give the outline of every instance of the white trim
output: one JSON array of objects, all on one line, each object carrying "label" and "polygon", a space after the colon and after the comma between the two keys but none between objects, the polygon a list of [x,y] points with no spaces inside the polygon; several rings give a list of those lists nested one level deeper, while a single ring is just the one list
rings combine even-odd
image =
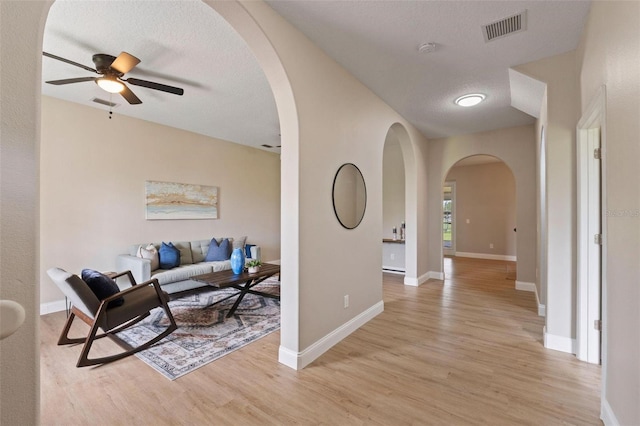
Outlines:
[{"label": "white trim", "polygon": [[538,315],[542,317],[545,317],[546,315],[546,305],[538,303]]},{"label": "white trim", "polygon": [[404,284],[410,286],[416,286],[416,287],[421,285],[430,279],[444,280],[444,273],[432,271],[428,271],[428,272],[424,274],[417,278],[405,276],[404,280]]},{"label": "white trim", "polygon": [[546,332],[546,325],[543,330],[544,336],[544,346],[545,348],[559,351],[567,353],[575,354],[575,340],[568,337],[553,335]]},{"label": "white trim", "polygon": [[58,301],[43,303],[41,303],[40,308],[40,315],[44,315],[57,312],[66,311],[66,303],[64,299]]},{"label": "white trim", "polygon": [[603,398],[601,404],[601,417],[600,417],[603,422],[605,426],[620,426],[620,423],[614,413],[610,405],[607,400]]},{"label": "white trim", "polygon": [[497,260],[513,261],[517,261],[517,256],[509,255],[501,255],[493,254],[477,253],[461,252],[457,251],[455,255],[457,257],[476,258],[480,259]]},{"label": "white trim", "polygon": [[539,316],[544,317],[546,316],[546,306],[540,303],[539,295],[537,289],[536,283],[516,281],[515,284],[515,290],[534,292],[536,299],[536,303]]},{"label": "white trim", "polygon": [[279,349],[279,362],[287,366],[296,370],[301,370],[360,327],[376,316],[384,311],[384,302],[380,301],[352,319],[331,332],[302,351],[298,352],[293,351],[282,346]]},{"label": "white trim", "polygon": [[518,290],[523,291],[534,292],[536,295],[536,299],[538,299],[539,301],[537,294],[537,288],[535,284],[536,283],[529,282],[515,281],[515,289]]},{"label": "white trim", "polygon": [[445,277],[444,272],[429,271],[427,274],[429,278],[430,279],[441,280],[441,281],[445,279]]}]

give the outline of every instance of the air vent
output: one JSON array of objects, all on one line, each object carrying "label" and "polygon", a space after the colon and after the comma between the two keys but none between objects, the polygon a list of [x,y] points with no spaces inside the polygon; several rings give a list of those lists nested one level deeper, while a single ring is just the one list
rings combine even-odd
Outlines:
[{"label": "air vent", "polygon": [[101,99],[97,98],[93,98],[91,101],[99,104],[111,107],[117,107],[119,104],[111,102]]},{"label": "air vent", "polygon": [[524,11],[496,22],[486,25],[482,27],[485,42],[493,41],[498,38],[504,37],[508,35],[527,30],[527,12],[525,9]]}]

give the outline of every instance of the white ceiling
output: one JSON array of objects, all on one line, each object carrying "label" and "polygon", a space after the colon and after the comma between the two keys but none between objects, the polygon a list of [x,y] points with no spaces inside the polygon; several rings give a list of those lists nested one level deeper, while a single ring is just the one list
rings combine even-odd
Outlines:
[{"label": "white ceiling", "polygon": [[[142,101],[142,105],[130,105],[119,95],[110,95],[92,82],[87,82],[58,86],[42,83],[42,94],[108,110],[109,108],[90,102],[95,97],[120,103],[114,110],[113,124],[116,125],[118,113],[221,139],[257,147],[263,144],[280,146],[279,124],[274,97],[265,76],[255,58],[239,35],[210,7],[199,1],[98,1],[56,0],[50,10],[44,33],[43,50],[93,68],[92,55],[97,52],[116,56],[125,51],[141,59],[141,63],[124,77],[137,78],[183,88],[185,92],[182,97],[138,86],[128,86]],[[43,56],[43,81],[98,75],[80,68]]]},{"label": "white ceiling", "polygon": [[[531,123],[532,117],[511,107],[508,68],[575,49],[591,4],[586,1],[295,1],[266,0],[270,5],[419,129],[428,137],[442,137]],[[143,105],[128,105],[118,94],[112,97],[119,104],[113,114],[123,114],[250,146],[279,145],[279,124],[274,99],[267,81],[255,59],[237,33],[213,10],[197,0],[167,1],[83,1],[57,0],[52,6],[45,29],[44,51],[93,67],[91,56],[95,53],[106,53],[116,56],[123,50],[143,60],[128,76],[185,88],[182,97],[130,85]],[[43,94],[105,109],[89,101],[95,97],[109,100],[109,95],[90,82],[61,86],[43,84]],[[487,43],[480,27],[527,9],[528,30]],[[43,80],[91,76],[88,71],[48,58],[43,58]],[[484,92],[488,98],[477,107],[463,109],[452,102],[455,98],[467,92]],[[426,42],[437,43],[437,51],[427,54],[418,52],[419,45]]]}]

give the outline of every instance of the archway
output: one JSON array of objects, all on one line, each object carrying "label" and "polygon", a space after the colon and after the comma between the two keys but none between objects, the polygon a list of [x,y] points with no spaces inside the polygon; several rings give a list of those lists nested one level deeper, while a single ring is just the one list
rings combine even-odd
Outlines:
[{"label": "archway", "polygon": [[[452,256],[508,261],[515,262],[517,258],[516,208],[516,188],[514,175],[509,167],[500,159],[491,155],[474,155],[459,160],[447,171],[443,183],[443,201],[442,230],[443,252]],[[506,262],[506,278],[516,281],[515,265]]]}]

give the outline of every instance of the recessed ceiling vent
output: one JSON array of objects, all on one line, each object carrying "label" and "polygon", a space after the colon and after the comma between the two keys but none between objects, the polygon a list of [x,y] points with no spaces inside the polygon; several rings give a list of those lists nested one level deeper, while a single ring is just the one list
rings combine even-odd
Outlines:
[{"label": "recessed ceiling vent", "polygon": [[482,27],[485,42],[493,41],[495,39],[504,37],[508,35],[527,30],[527,12],[525,9],[524,11],[496,22],[486,25]]},{"label": "recessed ceiling vent", "polygon": [[93,98],[92,101],[99,104],[111,107],[117,107],[119,104],[111,102],[98,98]]}]

